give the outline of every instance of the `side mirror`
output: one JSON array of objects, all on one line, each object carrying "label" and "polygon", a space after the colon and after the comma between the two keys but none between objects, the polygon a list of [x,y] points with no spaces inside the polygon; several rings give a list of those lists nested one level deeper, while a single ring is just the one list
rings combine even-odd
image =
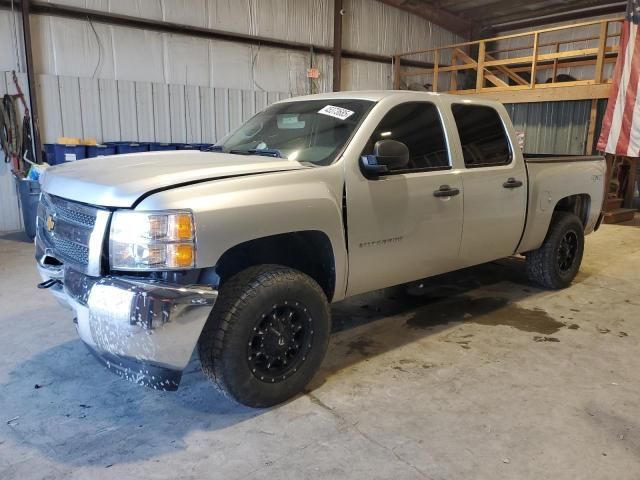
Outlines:
[{"label": "side mirror", "polygon": [[403,143],[395,140],[385,139],[374,143],[374,155],[366,155],[361,157],[360,165],[364,175],[368,178],[377,178],[382,174],[388,173],[390,171],[405,168],[409,162],[409,152],[408,147]]}]

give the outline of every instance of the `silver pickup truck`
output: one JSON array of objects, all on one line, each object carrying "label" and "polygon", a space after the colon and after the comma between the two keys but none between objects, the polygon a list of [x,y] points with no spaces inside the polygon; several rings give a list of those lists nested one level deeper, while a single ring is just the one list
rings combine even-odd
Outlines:
[{"label": "silver pickup truck", "polygon": [[601,157],[563,157],[523,156],[505,108],[497,102],[421,92],[373,91],[347,92],[300,97],[276,103],[246,122],[207,152],[182,151],[141,153],[81,161],[48,169],[42,181],[35,248],[42,284],[75,312],[76,327],[81,339],[109,369],[135,382],[163,390],[175,390],[197,344],[202,370],[222,391],[244,404],[257,407],[275,405],[302,391],[321,364],[330,337],[331,314],[329,304],[360,293],[397,285],[516,254],[523,254],[531,281],[548,288],[568,287],[580,267],[585,235],[597,229],[601,220],[605,165]]}]

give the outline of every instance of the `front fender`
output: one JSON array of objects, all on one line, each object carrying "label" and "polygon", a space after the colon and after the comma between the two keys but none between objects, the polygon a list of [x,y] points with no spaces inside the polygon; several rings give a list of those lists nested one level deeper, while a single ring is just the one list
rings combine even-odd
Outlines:
[{"label": "front fender", "polygon": [[343,183],[342,170],[338,164],[295,171],[268,173],[219,180],[171,189],[156,193],[146,198],[137,206],[136,210],[190,209],[194,212],[196,231],[197,253],[197,267],[202,268],[214,267],[224,252],[241,243],[268,236],[300,231],[313,230],[324,232],[330,240],[334,254],[336,271],[335,300],[343,298],[346,284],[347,264],[345,235],[342,219],[342,195]]}]

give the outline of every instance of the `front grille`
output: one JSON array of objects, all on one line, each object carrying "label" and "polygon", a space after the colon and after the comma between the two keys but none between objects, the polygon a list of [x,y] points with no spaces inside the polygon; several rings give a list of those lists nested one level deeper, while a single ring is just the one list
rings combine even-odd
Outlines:
[{"label": "front grille", "polygon": [[53,241],[55,245],[55,253],[65,260],[69,260],[84,266],[88,265],[89,259],[89,250],[87,246],[80,245],[71,241],[58,237],[54,237]]},{"label": "front grille", "polygon": [[54,208],[57,215],[61,218],[73,223],[91,228],[95,225],[96,217],[96,213],[94,208],[64,200],[57,197],[46,195],[47,199]]},{"label": "front grille", "polygon": [[[106,213],[104,210],[94,207],[63,199],[49,194],[43,193],[38,207],[37,240],[46,256],[53,257],[62,263],[72,265],[82,272],[99,274],[99,259],[102,252],[95,252],[98,259],[97,268],[94,264],[93,272],[89,272],[91,261],[90,245],[96,229],[99,216]],[[96,232],[103,239],[104,231]],[[105,222],[101,222],[100,228],[104,228]],[[94,243],[101,246],[102,241]]]}]

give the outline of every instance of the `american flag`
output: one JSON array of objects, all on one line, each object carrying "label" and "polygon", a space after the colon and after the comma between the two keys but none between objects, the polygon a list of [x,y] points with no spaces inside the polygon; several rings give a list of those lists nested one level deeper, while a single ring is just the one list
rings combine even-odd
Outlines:
[{"label": "american flag", "polygon": [[638,94],[640,78],[640,37],[638,33],[638,26],[640,15],[640,0],[629,0],[621,34],[617,61],[614,70],[611,89],[599,139],[597,149],[611,154],[634,157],[640,156],[640,98]]}]

